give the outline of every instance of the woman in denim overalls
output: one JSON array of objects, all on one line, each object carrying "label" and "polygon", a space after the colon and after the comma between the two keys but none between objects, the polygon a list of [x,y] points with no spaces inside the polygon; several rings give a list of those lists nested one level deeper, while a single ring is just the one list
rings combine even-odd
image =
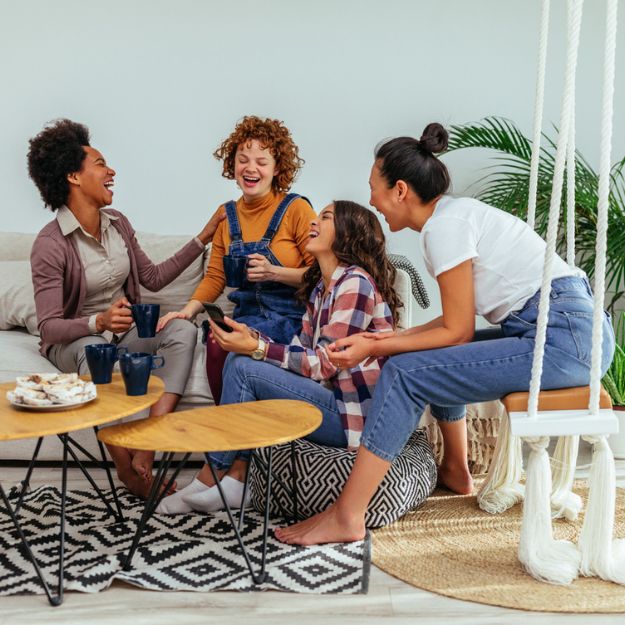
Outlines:
[{"label": "woman in denim overalls", "polygon": [[301,197],[291,192],[281,201],[271,219],[269,226],[260,240],[251,242],[244,242],[234,200],[229,202],[225,206],[231,242],[228,251],[228,255],[224,257],[224,271],[227,285],[239,287],[227,296],[235,304],[233,318],[267,335],[277,342],[287,343],[301,330],[301,321],[304,310],[304,306],[295,299],[296,288],[276,281],[266,280],[259,282],[251,282],[247,279],[239,280],[240,274],[236,269],[240,266],[235,259],[250,262],[248,258],[252,255],[263,255],[273,266],[283,266],[271,250],[270,245],[291,203]]},{"label": "woman in denim overalls", "polygon": [[[443,315],[427,323],[394,335],[349,336],[328,347],[333,365],[347,368],[369,357],[391,356],[383,368],[374,392],[352,472],[336,502],[322,513],[289,527],[276,529],[275,536],[284,543],[304,545],[360,540],[365,536],[365,510],[395,457],[400,453],[428,404],[443,433],[444,453],[438,480],[455,493],[470,494],[472,481],[467,462],[465,404],[498,399],[514,391],[528,391],[530,383],[546,243],[525,223],[509,214],[471,198],[456,198],[446,195],[450,182],[446,167],[434,154],[447,148],[447,133],[440,124],[428,124],[420,140],[403,136],[382,144],[377,150],[369,181],[371,189],[370,203],[384,216],[392,232],[407,228],[418,231],[425,265],[439,285]],[[550,303],[541,386],[545,390],[588,385],[590,378],[593,305],[592,295],[585,274],[556,256],[550,292]],[[614,335],[607,314],[603,326],[602,371],[607,371],[614,349]],[[499,326],[495,331],[475,332],[475,314]]]},{"label": "woman in denim overalls", "polygon": [[[316,216],[308,200],[288,191],[303,162],[287,128],[280,121],[249,116],[242,119],[214,155],[223,162],[223,177],[235,180],[242,192],[241,197],[220,207],[223,220],[214,236],[206,274],[188,303],[181,311],[168,314],[160,320],[159,330],[173,318],[191,319],[204,310],[203,303],[215,302],[227,286],[235,288],[227,297],[235,304],[233,318],[261,331],[276,341],[287,343],[300,331],[304,307],[296,301],[295,293],[301,284],[303,274],[314,258],[304,249],[308,239],[310,221]],[[227,354],[208,336],[206,359],[207,374],[214,401],[219,404],[222,384],[222,370]]]}]

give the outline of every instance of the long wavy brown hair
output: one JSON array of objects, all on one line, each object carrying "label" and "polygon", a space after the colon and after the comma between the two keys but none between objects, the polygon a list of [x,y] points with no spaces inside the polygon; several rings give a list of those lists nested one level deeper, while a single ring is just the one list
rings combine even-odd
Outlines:
[{"label": "long wavy brown hair", "polygon": [[272,186],[275,192],[288,192],[304,162],[299,156],[298,147],[293,140],[289,130],[282,121],[254,116],[246,116],[237,123],[234,130],[222,143],[214,153],[215,158],[223,161],[223,176],[228,179],[234,179],[234,166],[237,147],[256,139],[264,149],[268,148],[275,160],[277,174],[273,177]]},{"label": "long wavy brown hair", "polygon": [[[334,200],[334,213],[335,237],[331,250],[342,264],[359,266],[371,275],[383,298],[388,304],[392,313],[394,324],[397,325],[399,318],[399,309],[403,304],[397,295],[393,285],[396,277],[396,269],[387,258],[385,237],[379,221],[372,211],[352,201]],[[303,276],[303,284],[297,293],[299,299],[306,302],[321,278],[321,270],[316,260]]]}]

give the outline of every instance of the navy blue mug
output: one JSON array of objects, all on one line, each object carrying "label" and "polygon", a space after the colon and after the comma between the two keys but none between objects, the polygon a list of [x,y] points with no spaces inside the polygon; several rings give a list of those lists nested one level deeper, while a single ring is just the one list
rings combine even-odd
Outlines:
[{"label": "navy blue mug", "polygon": [[85,353],[87,362],[93,383],[98,384],[106,384],[111,383],[113,368],[119,357],[128,351],[125,347],[117,347],[116,345],[107,343],[85,345]]},{"label": "navy blue mug", "polygon": [[163,356],[140,352],[131,352],[120,355],[119,361],[121,374],[125,384],[127,395],[134,396],[146,394],[150,375],[153,369],[157,369],[163,366],[165,361]]},{"label": "navy blue mug", "polygon": [[130,308],[137,330],[139,338],[150,338],[156,336],[156,329],[160,314],[160,305],[156,304],[132,304]]},{"label": "navy blue mug", "polygon": [[227,287],[238,288],[242,288],[246,280],[248,258],[245,256],[224,255],[222,258],[226,283]]}]

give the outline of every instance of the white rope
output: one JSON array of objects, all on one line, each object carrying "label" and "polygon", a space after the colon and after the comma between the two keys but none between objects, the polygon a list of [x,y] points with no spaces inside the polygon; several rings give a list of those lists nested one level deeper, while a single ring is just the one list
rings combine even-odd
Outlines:
[{"label": "white rope", "polygon": [[550,464],[552,473],[551,509],[553,518],[565,518],[570,521],[576,520],[583,506],[581,497],[572,491],[576,467],[576,460],[578,455],[579,441],[579,436],[559,436]]},{"label": "white rope", "polygon": [[529,437],[523,439],[530,447],[526,473],[526,484],[518,556],[520,561],[528,572],[537,579],[555,584],[569,584],[577,577],[580,563],[580,555],[576,547],[569,541],[555,540],[553,536],[550,502],[550,496],[552,484],[547,448],[549,441],[549,437]]},{"label": "white rope", "polygon": [[530,418],[537,418],[538,401],[543,367],[543,359],[549,308],[549,300],[558,229],[566,156],[566,150],[570,132],[572,104],[574,98],[576,69],[583,0],[568,0],[567,5],[568,22],[567,53],[565,80],[558,139],[557,143],[548,226],[538,318],[528,404],[528,414]]},{"label": "white rope", "polygon": [[606,436],[583,436],[585,440],[593,445],[592,465],[588,479],[589,488],[587,509],[578,542],[581,557],[580,572],[586,576],[597,576],[616,583],[625,584],[625,539],[613,540],[614,527],[616,488],[615,467],[612,453],[607,443]]},{"label": "white rope", "polygon": [[567,248],[566,259],[568,264],[571,268],[575,268],[575,183],[576,185],[575,170],[575,98],[571,103],[571,122],[567,150],[567,207],[566,222],[567,226],[566,233],[567,233],[566,240]]},{"label": "white rope", "polygon": [[594,303],[591,370],[589,410],[591,414],[598,415],[600,403],[601,367],[602,353],[602,340],[605,280],[609,192],[610,182],[610,168],[612,133],[615,62],[617,16],[617,0],[607,0],[604,64],[600,162],[599,171],[596,250],[594,294]]},{"label": "white rope", "polygon": [[550,5],[550,0],[543,0],[541,22],[536,88],[534,112],[534,129],[530,167],[527,223],[533,230],[535,223],[535,217],[538,175],[542,124],[542,117],[544,105],[544,92],[548,38]]}]

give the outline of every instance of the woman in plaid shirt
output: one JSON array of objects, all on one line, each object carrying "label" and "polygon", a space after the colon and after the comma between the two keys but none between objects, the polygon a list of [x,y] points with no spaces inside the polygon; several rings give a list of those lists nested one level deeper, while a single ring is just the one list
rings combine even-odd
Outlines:
[{"label": "woman in plaid shirt", "polygon": [[[311,224],[310,237],[306,250],[315,256],[315,263],[304,275],[304,285],[298,295],[307,302],[301,333],[287,345],[275,343],[244,324],[225,318],[232,331],[228,333],[210,321],[213,336],[223,349],[232,353],[226,363],[221,404],[270,399],[295,399],[307,401],[319,408],[323,415],[322,426],[305,438],[323,445],[357,449],[373,390],[386,357],[368,359],[351,368],[341,369],[330,362],[327,346],[337,340],[356,333],[392,331],[397,320],[400,303],[393,288],[395,270],[386,257],[385,238],[377,217],[369,210],[353,202],[337,201],[325,208]],[[212,511],[222,508],[222,502],[207,465],[188,486],[163,500],[157,511],[168,514],[184,513],[191,510]],[[235,451],[208,454],[222,476],[221,485],[230,506],[240,507],[249,452]]]}]

